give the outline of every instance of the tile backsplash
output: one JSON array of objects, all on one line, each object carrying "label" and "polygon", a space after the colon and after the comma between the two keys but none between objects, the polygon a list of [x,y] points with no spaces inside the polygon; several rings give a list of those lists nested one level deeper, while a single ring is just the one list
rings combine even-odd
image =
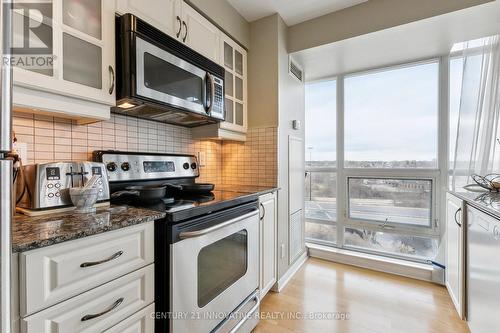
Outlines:
[{"label": "tile backsplash", "polygon": [[66,160],[74,160],[78,161],[91,159],[91,154],[93,150],[108,149],[127,151],[162,152],[166,153],[195,154],[201,151],[206,153],[205,166],[200,167],[200,182],[211,182],[221,184],[221,142],[213,140],[192,140],[190,129],[126,116],[112,114],[111,119],[86,125],[79,125],[73,120],[29,113],[14,112],[13,127],[17,141],[28,143],[28,163],[39,163]]},{"label": "tile backsplash", "polygon": [[224,141],[222,145],[222,180],[224,184],[261,186],[277,186],[277,128],[273,127],[267,127],[265,128],[252,128],[247,130],[247,142],[238,142]]},{"label": "tile backsplash", "polygon": [[15,111],[13,119],[13,127],[18,142],[28,143],[28,163],[39,163],[66,160],[89,160],[93,150],[108,149],[131,151],[190,154],[195,155],[199,152],[205,152],[206,158],[205,165],[200,167],[200,178],[196,181],[220,184],[275,186],[277,182],[277,128],[248,129],[246,143],[239,142],[193,139],[189,128],[182,127],[120,115],[112,114],[111,119],[86,125],[79,125],[73,120],[43,115]]}]

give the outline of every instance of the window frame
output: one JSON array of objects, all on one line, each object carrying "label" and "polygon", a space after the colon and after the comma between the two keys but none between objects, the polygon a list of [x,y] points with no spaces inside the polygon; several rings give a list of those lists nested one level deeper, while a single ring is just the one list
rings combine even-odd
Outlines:
[{"label": "window frame", "polygon": [[[346,248],[344,244],[344,229],[350,227],[390,233],[395,233],[434,238],[439,240],[444,231],[445,211],[443,203],[448,185],[449,146],[448,142],[449,134],[449,121],[448,117],[449,107],[449,62],[451,57],[446,55],[421,59],[417,60],[336,75],[307,83],[311,83],[336,79],[336,167],[328,170],[337,174],[337,192],[336,196],[337,208],[337,217],[334,223],[337,229],[337,235],[336,244],[327,245],[338,248]],[[345,78],[355,76],[411,67],[431,63],[438,63],[438,99],[437,130],[437,164],[435,168],[345,168],[345,133],[344,86]],[[368,221],[348,218],[349,201],[348,192],[348,178],[380,178],[401,179],[432,180],[431,209],[431,226],[400,226],[396,228],[382,228],[373,221]],[[383,255],[423,263],[422,259],[383,253]],[[321,244],[324,242],[309,239],[306,241]],[[374,251],[362,250],[361,252],[380,254]]]}]

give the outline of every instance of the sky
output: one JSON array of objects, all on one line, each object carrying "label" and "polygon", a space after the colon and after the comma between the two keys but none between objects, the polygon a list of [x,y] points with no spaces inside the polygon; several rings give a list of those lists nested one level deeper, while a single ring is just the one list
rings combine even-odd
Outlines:
[{"label": "sky", "polygon": [[[345,160],[357,161],[432,160],[437,159],[438,115],[438,74],[439,68],[437,63],[428,63],[415,66],[362,74],[346,77],[344,82],[345,98]],[[318,161],[335,160],[336,116],[336,81],[324,81],[306,84],[306,159]],[[452,66],[452,70],[458,70],[461,66]],[[455,88],[451,95],[458,93]]]}]

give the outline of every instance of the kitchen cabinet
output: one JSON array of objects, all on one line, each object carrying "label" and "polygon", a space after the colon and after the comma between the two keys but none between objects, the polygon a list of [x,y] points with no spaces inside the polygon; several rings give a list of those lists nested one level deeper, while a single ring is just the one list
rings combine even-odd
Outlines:
[{"label": "kitchen cabinet", "polygon": [[211,138],[241,141],[245,141],[248,124],[248,118],[247,109],[248,105],[247,86],[247,51],[226,35],[222,33],[220,48],[221,58],[222,64],[225,70],[225,121],[220,123],[199,127],[192,130],[193,137],[198,138]]},{"label": "kitchen cabinet", "polygon": [[118,324],[132,316],[143,308],[154,302],[154,288],[150,287],[154,284],[154,265],[149,265],[145,267],[75,297],[32,315],[23,319],[21,325],[21,333],[41,332],[45,333],[68,332],[101,332]]},{"label": "kitchen cabinet", "polygon": [[192,49],[200,53],[215,62],[219,63],[220,60],[219,55],[219,46],[221,33],[218,28],[199,13],[193,8],[184,2],[182,2],[182,19],[183,31],[181,32],[180,37],[184,43]]},{"label": "kitchen cabinet", "polygon": [[446,199],[446,250],[446,268],[445,283],[454,305],[460,317],[464,320],[465,314],[465,241],[464,204],[462,200],[447,192]]},{"label": "kitchen cabinet", "polygon": [[150,1],[130,0],[116,0],[116,11],[120,14],[130,13],[135,15],[172,37],[177,39],[185,44],[194,50],[215,62],[219,63],[220,59],[219,54],[220,37],[221,33],[218,28],[191,6],[181,0],[154,0]]},{"label": "kitchen cabinet", "polygon": [[182,0],[177,0],[116,0],[116,12],[122,15],[128,13],[134,14],[135,15],[172,37],[176,38],[180,37],[182,26],[181,12]]},{"label": "kitchen cabinet", "polygon": [[113,332],[121,332],[140,327],[143,332],[150,332],[152,325],[151,314],[154,310],[154,221],[79,239],[20,253],[14,265],[19,265],[19,278],[14,290],[19,303],[16,307],[19,311],[13,320],[20,323],[21,332],[59,332],[102,331],[109,329]]},{"label": "kitchen cabinet", "polygon": [[[53,62],[41,67],[15,67],[13,71],[14,89],[14,104],[24,108],[29,107],[40,109],[54,110],[61,113],[66,113],[70,116],[74,114],[83,117],[87,116],[97,119],[109,119],[109,106],[115,106],[115,28],[114,5],[113,1],[95,0],[82,1],[72,0],[53,0],[52,5],[52,10],[39,17],[30,17],[29,19],[40,21],[28,23],[41,26],[41,39],[34,33],[29,35],[29,42],[35,45],[42,44],[52,46],[47,49],[54,57]],[[22,27],[28,17],[16,11],[13,18],[14,26],[14,40],[22,38],[23,31]],[[91,107],[80,106],[82,100],[90,102],[90,106],[100,105],[99,112],[87,115],[81,111]],[[75,107],[64,109],[60,105],[65,102],[69,104],[68,97],[80,102],[74,103]]]},{"label": "kitchen cabinet", "polygon": [[[20,300],[22,316],[30,314],[69,298],[127,273],[154,262],[154,250],[152,246],[154,235],[154,225],[150,223],[122,229],[116,232],[111,232],[59,244],[26,252],[20,255],[21,296]],[[45,288],[48,284],[51,288]]]},{"label": "kitchen cabinet", "polygon": [[276,193],[272,193],[264,195],[259,198],[260,212],[260,285],[259,283],[261,300],[277,281],[277,200]]}]

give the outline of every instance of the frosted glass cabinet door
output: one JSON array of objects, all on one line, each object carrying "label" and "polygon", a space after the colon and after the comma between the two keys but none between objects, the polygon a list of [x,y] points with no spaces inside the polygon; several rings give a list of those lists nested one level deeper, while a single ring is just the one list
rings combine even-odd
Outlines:
[{"label": "frosted glass cabinet door", "polygon": [[64,32],[63,37],[63,78],[65,80],[100,89],[102,88],[102,52],[101,48]]},{"label": "frosted glass cabinet door", "polygon": [[246,64],[246,51],[228,36],[222,35],[221,50],[223,57],[222,62],[225,69],[225,108],[226,112],[225,121],[221,123],[220,127],[235,132],[246,133],[247,125],[247,97],[246,91],[247,87]]},{"label": "frosted glass cabinet door", "polygon": [[[115,90],[115,5],[113,0],[53,0],[51,8],[43,12],[43,23],[37,32],[51,47],[51,67],[31,70],[17,67],[13,69],[14,85],[93,102],[103,105],[116,106]],[[15,14],[13,23],[14,27],[22,27],[22,15]],[[109,110],[105,111],[101,118],[109,118]],[[14,39],[22,35],[14,29]],[[33,103],[29,100],[20,100],[20,103]]]},{"label": "frosted glass cabinet door", "polygon": [[68,26],[72,27],[97,39],[102,39],[101,24],[102,20],[101,11],[101,0],[87,0],[83,1],[79,0],[63,0],[63,23]]}]

